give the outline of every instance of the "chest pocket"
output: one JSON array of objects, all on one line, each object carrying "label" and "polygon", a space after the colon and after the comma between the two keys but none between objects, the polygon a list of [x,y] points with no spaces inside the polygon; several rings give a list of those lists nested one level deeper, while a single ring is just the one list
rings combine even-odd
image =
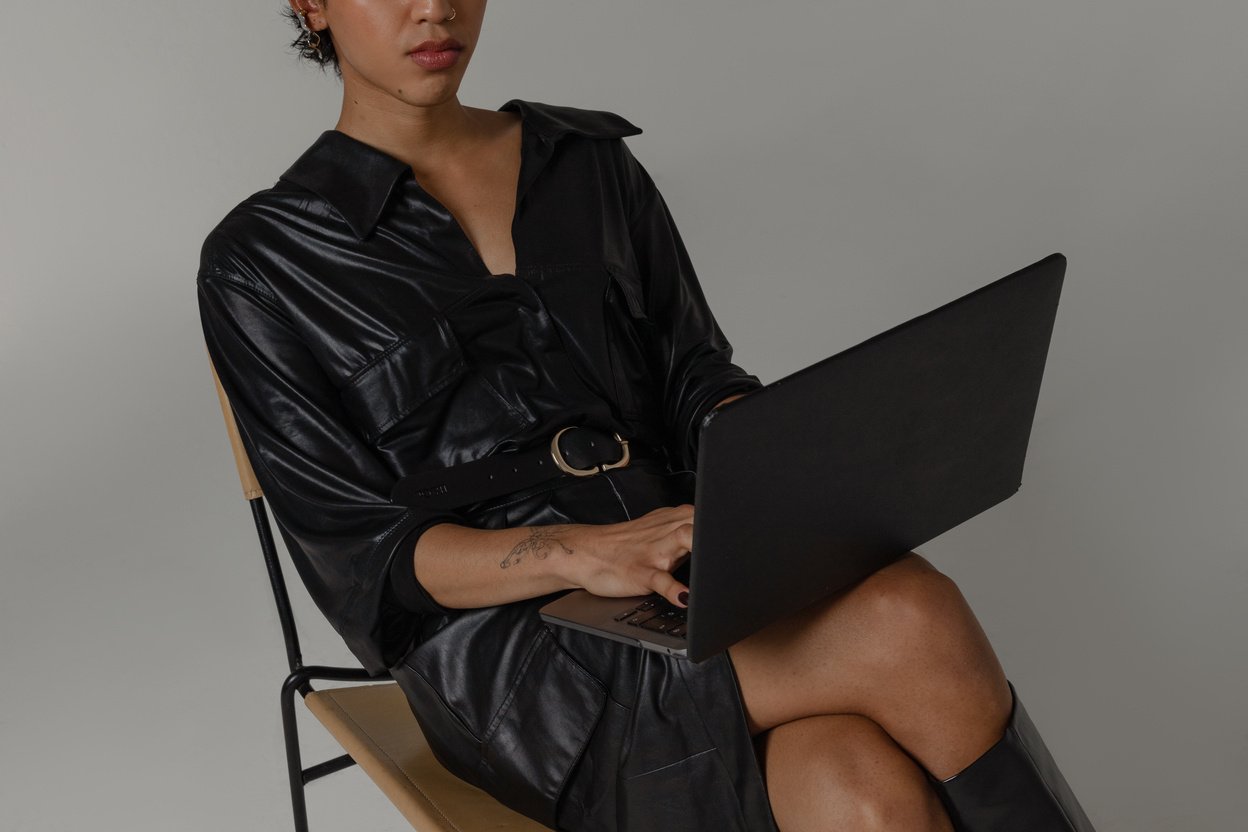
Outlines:
[{"label": "chest pocket", "polygon": [[645,388],[652,383],[648,368],[645,347],[651,327],[641,300],[639,281],[615,265],[601,261],[579,262],[544,265],[533,281],[533,289],[538,293],[579,382],[596,396],[613,403],[619,417],[626,421],[639,421],[646,396]]},{"label": "chest pocket", "polygon": [[350,377],[339,393],[345,409],[368,443],[402,451],[404,457],[448,465],[483,456],[493,451],[499,444],[531,425],[536,418],[505,399],[472,365],[444,315],[434,315],[431,326],[418,333],[404,335]]},{"label": "chest pocket", "polygon": [[608,276],[604,304],[608,351],[616,397],[626,418],[642,420],[653,397],[654,377],[651,370],[651,354],[654,346],[655,324],[646,314],[641,279],[636,273],[612,262],[603,264]]}]

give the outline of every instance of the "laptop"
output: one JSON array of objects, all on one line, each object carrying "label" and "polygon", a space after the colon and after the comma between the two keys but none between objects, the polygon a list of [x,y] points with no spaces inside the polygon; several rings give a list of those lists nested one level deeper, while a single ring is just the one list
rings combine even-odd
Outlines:
[{"label": "laptop", "polygon": [[693,541],[690,556],[673,574],[690,588],[687,610],[656,594],[628,598],[596,596],[583,589],[571,590],[539,610],[544,621],[701,662],[773,622],[856,583],[910,551],[1006,499],[1018,490],[1067,260],[1057,253],[711,411],[701,422],[695,485]]}]

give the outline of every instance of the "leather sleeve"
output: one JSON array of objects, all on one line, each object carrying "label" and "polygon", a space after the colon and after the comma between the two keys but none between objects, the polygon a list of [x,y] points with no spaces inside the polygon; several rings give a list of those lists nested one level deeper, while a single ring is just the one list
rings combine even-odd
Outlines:
[{"label": "leather sleeve", "polygon": [[442,511],[436,515],[389,502],[389,493],[397,477],[351,427],[335,388],[275,296],[253,277],[215,270],[210,248],[206,243],[197,282],[199,308],[207,349],[231,404],[244,447],[295,566],[316,603],[366,669],[376,674],[404,656],[419,631],[421,613],[445,611],[431,602],[403,603],[412,596],[391,586],[391,563],[405,562],[415,584],[411,555],[420,532],[436,522],[456,522],[456,515]]},{"label": "leather sleeve", "polygon": [[630,210],[629,235],[642,280],[647,318],[653,323],[652,363],[662,380],[662,410],[677,466],[693,471],[696,467],[699,435],[703,418],[724,398],[734,393],[752,391],[763,386],[759,379],[732,362],[733,348],[711,312],[687,251],[666,202],[650,175],[625,146],[626,188]]},{"label": "leather sleeve", "polygon": [[397,603],[413,613],[451,615],[454,610],[444,607],[433,598],[415,576],[413,556],[417,541],[426,529],[441,522],[457,522],[457,518],[451,515],[435,515],[412,529],[399,541],[396,547],[397,552],[402,553],[406,557],[395,556],[392,560],[389,576],[391,590]]}]

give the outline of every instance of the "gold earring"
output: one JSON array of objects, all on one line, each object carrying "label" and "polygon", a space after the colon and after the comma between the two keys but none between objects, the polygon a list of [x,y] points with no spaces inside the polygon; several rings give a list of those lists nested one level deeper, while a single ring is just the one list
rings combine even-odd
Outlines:
[{"label": "gold earring", "polygon": [[307,23],[306,12],[298,10],[298,21],[305,34],[304,39],[305,43],[304,48],[315,52],[318,61],[324,61],[324,56],[320,49],[320,34],[312,30]]}]

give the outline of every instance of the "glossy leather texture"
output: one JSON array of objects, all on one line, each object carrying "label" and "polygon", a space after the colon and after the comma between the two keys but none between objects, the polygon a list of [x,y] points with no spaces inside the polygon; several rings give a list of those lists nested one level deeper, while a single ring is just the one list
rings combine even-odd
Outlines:
[{"label": "glossy leather texture", "polygon": [[958,832],[1096,832],[1064,777],[1015,691],[1013,684],[1008,682],[1013,698],[1013,710],[1005,733],[999,741],[960,773],[935,784]]},{"label": "glossy leather texture", "polygon": [[[435,522],[481,527],[623,521],[662,505],[692,501],[699,423],[720,399],[763,386],[732,361],[732,348],[714,319],[662,195],[622,139],[642,130],[615,113],[512,99],[500,108],[522,118],[522,158],[513,226],[517,273],[492,276],[453,215],[417,182],[408,164],[338,130],[325,130],[273,186],[245,198],[210,231],[202,247],[196,287],[205,340],[256,474],[294,564],[313,599],[366,669],[389,670],[406,694],[435,754],[450,770],[552,828],[565,793],[582,829],[642,829],[641,810],[667,802],[676,807],[653,821],[667,829],[774,830],[728,657],[680,668],[676,660],[600,638],[556,632],[536,614],[552,596],[478,609],[446,609],[426,592],[396,594],[389,567],[410,573],[415,540]],[[397,479],[425,466],[454,464],[540,446],[567,425],[591,425],[660,450],[666,458],[436,512],[395,504],[388,498]],[[699,771],[701,783],[729,799],[696,808],[674,781],[647,775],[673,765]]]}]

